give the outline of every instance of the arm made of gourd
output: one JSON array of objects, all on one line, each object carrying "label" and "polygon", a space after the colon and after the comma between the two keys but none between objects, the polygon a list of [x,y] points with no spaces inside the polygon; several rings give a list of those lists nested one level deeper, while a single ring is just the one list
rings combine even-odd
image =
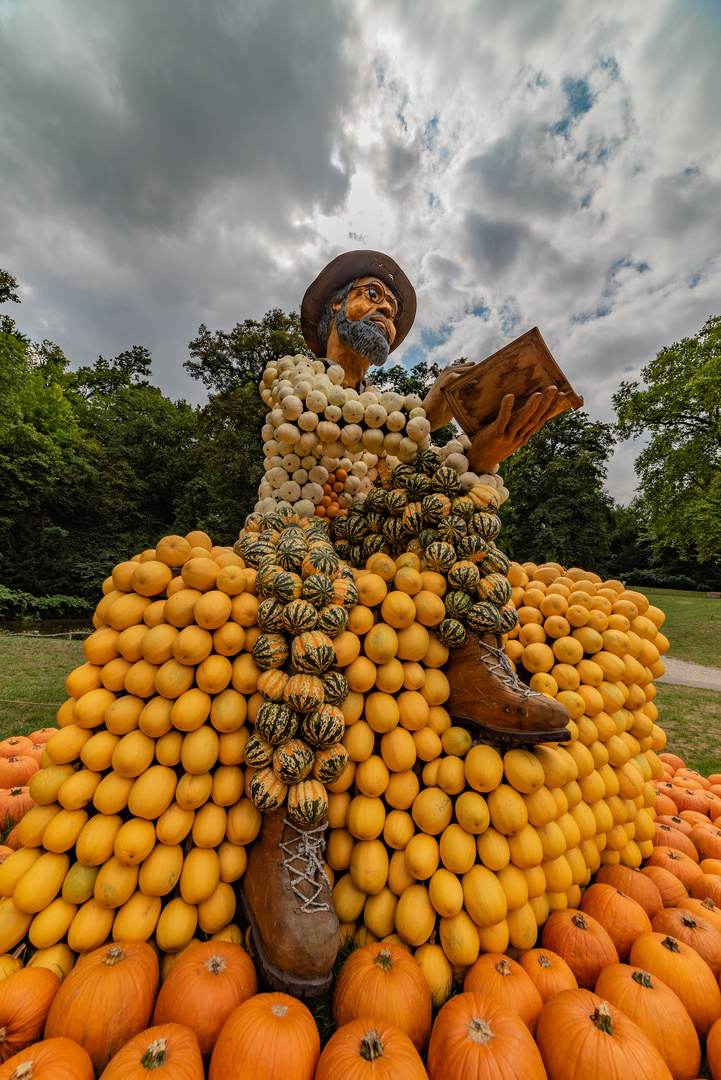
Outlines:
[{"label": "arm made of gourd", "polygon": [[566,398],[566,394],[560,391],[554,385],[535,393],[519,408],[514,410],[515,397],[511,393],[502,398],[498,415],[494,421],[482,427],[473,438],[467,454],[470,469],[479,474],[489,472],[527,442],[529,438],[539,430],[547,420],[559,412],[559,404]]},{"label": "arm made of gourd", "polygon": [[444,387],[448,387],[462,374],[476,366],[472,361],[452,365],[446,368],[440,373],[431,387],[422,404],[432,431],[436,430],[453,419],[453,414],[442,391]]}]

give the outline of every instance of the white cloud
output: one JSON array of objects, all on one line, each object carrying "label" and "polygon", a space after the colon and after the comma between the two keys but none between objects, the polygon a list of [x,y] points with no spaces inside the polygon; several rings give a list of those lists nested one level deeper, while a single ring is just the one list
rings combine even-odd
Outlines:
[{"label": "white cloud", "polygon": [[[187,344],[201,321],[218,329],[276,306],[297,310],[304,289],[326,261],[343,249],[366,246],[388,250],[401,264],[419,289],[418,321],[398,355],[447,362],[461,355],[478,360],[536,323],[595,419],[612,420],[611,396],[622,378],[632,378],[662,345],[695,332],[718,307],[720,291],[721,161],[717,118],[720,24],[714,6],[667,0],[582,4],[569,0],[450,0],[438,2],[243,0],[156,0],[109,7],[78,0],[29,0],[1,8],[0,131],[0,262],[20,278],[25,302],[16,314],[29,334],[55,339],[78,364],[143,343],[155,356],[155,375],[165,391],[198,400],[202,391],[181,372]],[[610,488],[625,501],[633,491],[633,448],[622,447],[611,465]]]}]

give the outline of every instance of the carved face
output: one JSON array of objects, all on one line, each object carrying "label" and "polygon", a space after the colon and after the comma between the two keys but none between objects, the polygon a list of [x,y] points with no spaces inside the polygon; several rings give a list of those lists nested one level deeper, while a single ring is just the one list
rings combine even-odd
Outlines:
[{"label": "carved face", "polygon": [[398,312],[398,301],[383,283],[372,277],[365,277],[357,280],[344,301],[337,299],[333,304],[333,309],[336,313],[336,326],[340,340],[354,348],[356,352],[376,365],[382,365],[386,360],[396,335],[395,318]]}]

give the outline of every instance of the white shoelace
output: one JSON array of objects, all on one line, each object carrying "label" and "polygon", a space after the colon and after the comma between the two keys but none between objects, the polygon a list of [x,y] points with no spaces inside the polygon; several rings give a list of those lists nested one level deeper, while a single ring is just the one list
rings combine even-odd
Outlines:
[{"label": "white shoelace", "polygon": [[[317,898],[325,885],[330,893],[331,886],[323,865],[322,855],[325,847],[324,831],[329,827],[327,821],[311,830],[304,830],[297,827],[287,816],[283,824],[289,826],[297,835],[284,843],[282,838],[278,845],[285,857],[280,864],[281,871],[288,868],[289,886],[300,902],[300,908],[296,909],[297,913],[307,912],[330,911],[332,906],[326,902],[319,902]],[[306,882],[314,892],[310,897],[304,895],[300,888],[301,882]],[[293,864],[299,860],[304,863],[304,869]]]},{"label": "white shoelace", "polygon": [[[490,674],[496,675],[505,686],[521,694],[527,698],[543,696],[537,692],[533,691],[519,679],[512,667],[507,655],[502,647],[498,649],[481,640],[481,648],[489,654],[484,656],[482,651],[477,659],[478,663],[484,663]],[[495,656],[495,661],[490,658]]]}]

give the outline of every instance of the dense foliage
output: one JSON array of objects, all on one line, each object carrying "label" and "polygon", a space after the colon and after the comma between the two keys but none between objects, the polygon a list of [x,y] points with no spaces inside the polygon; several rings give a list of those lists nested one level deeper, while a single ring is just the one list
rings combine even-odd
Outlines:
[{"label": "dense foliage", "polygon": [[662,555],[671,548],[683,557],[718,565],[721,559],[721,315],[708,320],[698,334],[664,348],[641,372],[643,382],[624,382],[613,399],[618,417],[618,434],[623,438],[636,438],[645,434],[649,437],[636,462],[636,470],[641,482],[643,505],[656,552]]}]

